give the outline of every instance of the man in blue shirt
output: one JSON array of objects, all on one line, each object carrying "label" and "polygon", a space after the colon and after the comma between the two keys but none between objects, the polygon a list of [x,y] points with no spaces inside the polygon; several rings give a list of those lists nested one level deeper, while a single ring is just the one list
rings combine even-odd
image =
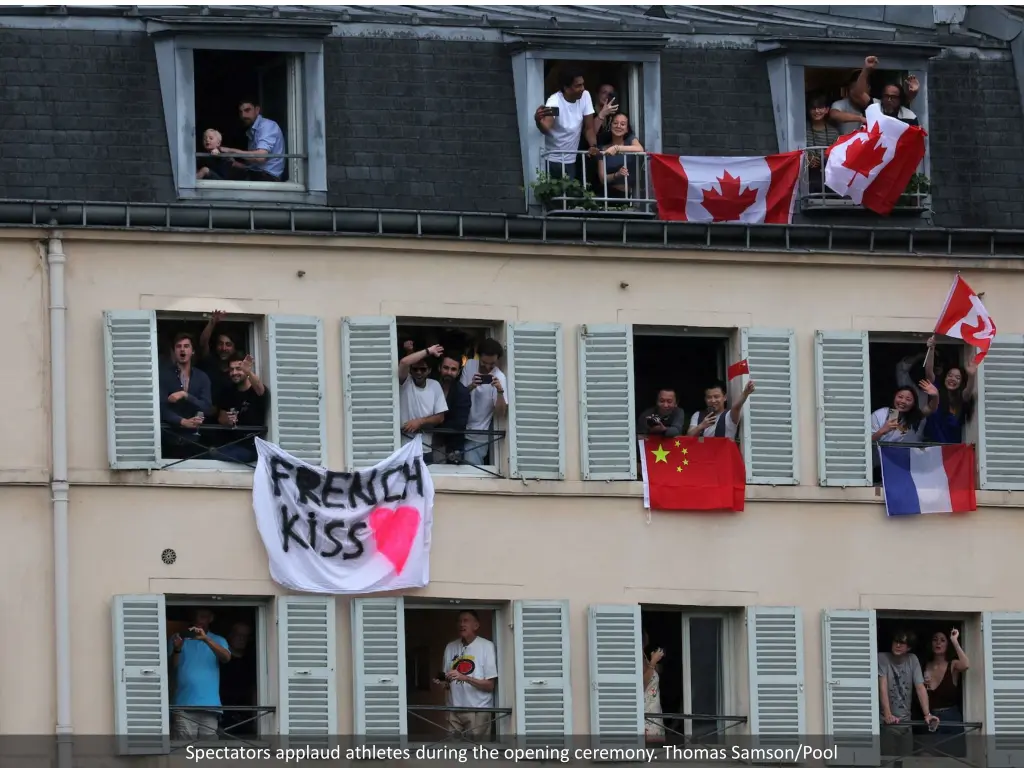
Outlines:
[{"label": "man in blue shirt", "polygon": [[173,711],[172,726],[173,737],[177,740],[190,741],[216,737],[221,706],[220,689],[220,665],[230,661],[232,656],[226,639],[208,631],[214,619],[214,613],[205,607],[196,611],[194,623],[184,638],[181,633],[172,636],[170,644],[170,667],[174,671],[176,684],[172,707],[210,707],[205,711]]},{"label": "man in blue shirt", "polygon": [[[261,115],[261,106],[255,100],[247,99],[240,102],[238,106],[240,119],[245,127],[248,140],[248,149],[242,150],[223,146],[213,152],[217,154],[233,155],[231,171],[229,178],[239,180],[281,182],[285,169],[285,157],[268,157],[272,155],[283,155],[287,152],[283,133],[278,123]],[[216,178],[213,173],[207,178]]]}]

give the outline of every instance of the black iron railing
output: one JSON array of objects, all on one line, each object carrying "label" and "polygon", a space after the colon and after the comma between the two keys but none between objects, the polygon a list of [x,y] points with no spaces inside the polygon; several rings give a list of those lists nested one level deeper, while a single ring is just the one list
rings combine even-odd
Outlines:
[{"label": "black iron railing", "polygon": [[[493,728],[500,721],[510,717],[512,713],[512,708],[489,707],[485,708],[471,708],[435,705],[407,705],[407,713],[418,720],[424,722],[443,732],[443,737],[428,743],[439,744],[450,740],[459,741],[464,741],[469,743],[490,741],[494,739]],[[486,721],[472,728],[480,733],[471,734],[467,737],[464,731],[451,726],[448,722],[440,723],[424,714],[430,712],[447,714],[454,713],[485,714],[489,715]]]},{"label": "black iron railing", "polygon": [[[251,745],[259,741],[261,728],[260,724],[267,716],[274,715],[278,709],[274,706],[224,706],[214,708],[198,706],[170,706],[172,724],[171,743],[172,751],[177,751],[200,742],[216,741],[228,741]],[[217,714],[218,724],[216,731],[209,731],[203,721],[195,715]],[[195,738],[178,738],[182,728],[175,726],[175,721],[183,721],[185,726],[190,729],[194,728],[199,735]],[[244,733],[246,726],[252,726],[255,734]]]}]

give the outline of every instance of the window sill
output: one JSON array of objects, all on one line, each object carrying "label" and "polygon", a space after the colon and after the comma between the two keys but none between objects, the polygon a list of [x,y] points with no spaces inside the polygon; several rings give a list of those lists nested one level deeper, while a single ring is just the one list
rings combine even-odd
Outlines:
[{"label": "window sill", "polygon": [[182,187],[178,189],[179,200],[282,203],[326,206],[326,192],[315,192],[307,190],[303,185],[286,182],[245,182],[223,181],[196,181],[194,187]]},{"label": "window sill", "polygon": [[[800,197],[800,210],[805,213],[826,212],[862,212],[866,214],[877,215],[848,198],[836,198]],[[931,196],[925,195],[920,198],[920,203],[898,204],[893,208],[892,215],[921,215],[931,211]]]},{"label": "window sill", "polygon": [[191,471],[245,473],[252,474],[254,469],[246,465],[226,461],[205,459],[189,459],[176,464],[177,460],[172,460],[160,467],[158,471]]},{"label": "window sill", "polygon": [[496,480],[505,478],[495,475],[500,471],[495,465],[483,465],[479,467],[468,465],[448,465],[440,464],[438,465],[428,465],[432,478],[455,477],[485,479]]}]

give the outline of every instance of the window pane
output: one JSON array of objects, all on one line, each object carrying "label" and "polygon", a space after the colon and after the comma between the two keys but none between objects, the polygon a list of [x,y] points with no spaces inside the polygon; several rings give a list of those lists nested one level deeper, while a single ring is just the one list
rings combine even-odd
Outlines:
[{"label": "window pane", "polygon": [[[704,617],[691,617],[689,621],[692,715],[721,715],[722,661],[722,634],[723,622],[722,618]],[[719,742],[722,734],[712,735],[724,725],[714,720],[693,720],[693,739],[707,742]]]}]

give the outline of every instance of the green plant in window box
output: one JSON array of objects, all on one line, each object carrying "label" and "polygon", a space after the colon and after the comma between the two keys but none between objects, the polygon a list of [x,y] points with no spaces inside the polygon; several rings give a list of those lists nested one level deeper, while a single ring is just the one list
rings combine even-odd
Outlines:
[{"label": "green plant in window box", "polygon": [[932,193],[930,180],[924,173],[916,173],[911,178],[905,190],[898,200],[896,205],[899,207],[919,207],[923,205],[923,197]]},{"label": "green plant in window box", "polygon": [[531,187],[537,200],[550,210],[599,210],[601,206],[597,202],[592,191],[584,188],[578,180],[566,177],[555,178],[544,172],[538,172],[537,180],[531,183]]}]

